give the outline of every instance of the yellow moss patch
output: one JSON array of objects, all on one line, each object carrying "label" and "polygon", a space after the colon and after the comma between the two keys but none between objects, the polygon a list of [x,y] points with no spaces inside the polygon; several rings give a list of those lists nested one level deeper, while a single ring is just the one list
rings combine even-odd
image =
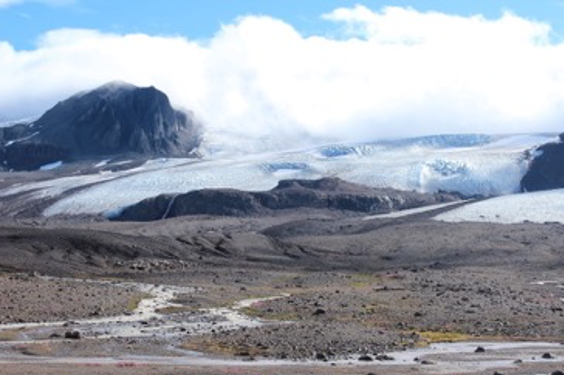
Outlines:
[{"label": "yellow moss patch", "polygon": [[216,342],[206,339],[203,340],[187,342],[182,345],[183,349],[205,353],[227,356],[249,356],[253,357],[258,356],[263,356],[268,351],[264,348],[241,346],[230,346],[222,343]]},{"label": "yellow moss patch", "polygon": [[6,330],[0,331],[0,342],[15,341],[18,339],[19,335],[23,330],[24,329],[14,329],[12,330]]},{"label": "yellow moss patch", "polygon": [[186,312],[195,311],[194,309],[186,306],[171,306],[160,309],[156,309],[156,313],[165,315],[169,315],[182,313]]},{"label": "yellow moss patch", "polygon": [[350,275],[348,286],[352,288],[366,288],[370,287],[374,284],[381,281],[381,277],[374,274],[359,273],[357,274]]},{"label": "yellow moss patch", "polygon": [[[108,276],[104,276],[97,278],[97,280],[102,281],[113,283],[118,283],[127,282],[128,280],[122,277]],[[92,278],[87,275],[83,278],[87,279],[91,279]]]},{"label": "yellow moss patch", "polygon": [[153,296],[147,293],[141,293],[143,294],[138,294],[130,298],[127,308],[128,311],[132,311],[136,310],[139,306],[139,305],[143,300],[153,298]]},{"label": "yellow moss patch", "polygon": [[429,343],[448,342],[452,342],[467,341],[473,338],[473,336],[466,334],[458,332],[449,332],[427,331],[418,332],[419,336],[424,340]]},{"label": "yellow moss patch", "polygon": [[261,319],[276,321],[292,321],[299,320],[299,316],[295,313],[289,312],[269,313],[252,307],[248,307],[240,310],[241,313],[250,317],[253,317]]}]

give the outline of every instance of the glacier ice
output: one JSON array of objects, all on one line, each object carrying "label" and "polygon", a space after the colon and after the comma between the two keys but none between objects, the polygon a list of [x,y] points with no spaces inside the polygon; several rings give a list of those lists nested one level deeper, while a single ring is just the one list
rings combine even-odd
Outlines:
[{"label": "glacier ice", "polygon": [[105,175],[79,176],[9,188],[0,192],[0,196],[23,191],[29,191],[42,196],[54,196],[70,189],[95,182],[98,184],[69,195],[46,209],[45,215],[92,213],[105,212],[133,204],[145,198],[165,193],[171,194],[205,188],[235,188],[245,190],[266,190],[276,186],[279,180],[292,178],[311,179],[332,176],[375,187],[390,187],[402,190],[414,190],[423,192],[446,191],[457,191],[467,195],[484,195],[491,196],[515,193],[519,190],[520,181],[528,166],[527,152],[540,145],[558,139],[555,135],[525,135],[503,136],[469,135],[443,135],[427,137],[357,144],[338,144],[293,151],[284,151],[243,155],[236,155],[222,152],[210,153],[200,160],[170,160],[152,161],[134,170]]}]

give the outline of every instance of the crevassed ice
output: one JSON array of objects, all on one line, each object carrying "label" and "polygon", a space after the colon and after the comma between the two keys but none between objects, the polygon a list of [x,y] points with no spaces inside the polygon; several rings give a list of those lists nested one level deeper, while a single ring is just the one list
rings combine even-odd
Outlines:
[{"label": "crevassed ice", "polygon": [[200,161],[178,165],[164,164],[159,169],[142,167],[136,173],[121,176],[74,194],[56,203],[45,211],[46,215],[70,213],[99,213],[130,205],[149,197],[165,193],[171,194],[205,188],[235,188],[245,190],[266,190],[275,186],[280,179],[298,178],[313,179],[325,176],[335,176],[349,181],[376,187],[390,187],[402,190],[415,190],[423,192],[433,192],[439,190],[456,191],[469,195],[478,194],[491,196],[514,193],[519,190],[520,181],[528,166],[524,152],[557,138],[546,136],[511,136],[465,140],[458,136],[452,139],[457,144],[450,146],[444,137],[437,141],[400,142],[371,148],[369,153],[363,145],[350,146],[363,148],[361,152],[342,152],[326,153],[327,147],[306,150],[224,158],[209,156]]}]

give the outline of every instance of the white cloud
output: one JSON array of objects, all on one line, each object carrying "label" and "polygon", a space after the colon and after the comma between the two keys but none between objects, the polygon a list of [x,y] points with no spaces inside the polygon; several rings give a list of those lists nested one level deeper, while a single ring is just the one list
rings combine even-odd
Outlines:
[{"label": "white cloud", "polygon": [[181,37],[106,34],[89,30],[56,30],[43,35],[35,50],[17,52],[8,42],[0,43],[0,117],[24,117],[46,109],[55,102],[77,91],[117,79],[141,85],[153,84],[167,92],[175,104],[192,109],[219,133],[233,132],[248,136],[272,137],[295,133],[346,139],[366,139],[435,133],[559,131],[564,118],[564,44],[550,42],[550,26],[507,13],[498,19],[486,19],[482,16],[464,17],[435,13],[424,13],[408,8],[389,7],[375,12],[361,6],[338,9],[324,16],[345,32],[340,39],[333,39],[323,36],[305,37],[283,21],[265,17],[245,17],[223,28],[207,43],[190,41]]},{"label": "white cloud", "polygon": [[75,4],[77,0],[0,0],[0,8],[1,8],[28,3],[37,3],[46,5],[51,6],[66,6]]},{"label": "white cloud", "polygon": [[12,5],[17,4],[21,2],[21,0],[0,0],[0,7],[6,7]]}]

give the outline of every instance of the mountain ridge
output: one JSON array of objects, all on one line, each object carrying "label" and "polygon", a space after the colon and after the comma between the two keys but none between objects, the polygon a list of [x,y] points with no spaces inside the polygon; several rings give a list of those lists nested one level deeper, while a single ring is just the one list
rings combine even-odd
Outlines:
[{"label": "mountain ridge", "polygon": [[32,170],[56,161],[70,161],[81,158],[130,154],[153,156],[187,157],[199,146],[201,126],[192,113],[180,111],[173,108],[166,94],[152,86],[148,87],[139,87],[121,82],[111,82],[92,90],[76,94],[58,103],[46,112],[36,121],[27,125],[22,124],[0,129],[0,160],[7,169],[22,170]]}]

